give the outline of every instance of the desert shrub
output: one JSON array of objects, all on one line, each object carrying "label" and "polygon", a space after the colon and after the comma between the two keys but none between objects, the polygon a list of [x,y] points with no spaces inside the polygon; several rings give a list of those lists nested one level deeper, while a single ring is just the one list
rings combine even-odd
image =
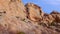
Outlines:
[{"label": "desert shrub", "polygon": [[23,32],[19,32],[16,34],[26,34]]}]

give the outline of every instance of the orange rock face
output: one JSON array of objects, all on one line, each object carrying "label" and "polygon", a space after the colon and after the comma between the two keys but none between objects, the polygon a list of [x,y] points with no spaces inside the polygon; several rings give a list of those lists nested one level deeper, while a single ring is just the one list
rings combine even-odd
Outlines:
[{"label": "orange rock face", "polygon": [[[0,34],[60,34],[60,13],[56,12],[52,12],[51,14],[47,14],[42,11],[41,7],[38,6],[32,3],[27,3],[24,7],[24,5],[21,0],[0,0]],[[48,25],[48,26],[47,27],[47,25]]]},{"label": "orange rock face", "polygon": [[[22,2],[20,1],[22,0],[0,0],[0,25],[2,26],[1,29],[2,27],[4,31],[5,29],[9,31],[9,32],[14,32],[14,33],[18,31],[19,30],[18,26],[15,26],[19,23],[17,19],[18,18],[24,19],[26,16],[25,12],[25,8]],[[1,32],[0,33],[0,34],[4,32],[3,31]],[[14,24],[15,23],[17,24]],[[6,32],[6,34],[7,34],[7,33]],[[12,34],[13,33],[11,33],[11,34]]]},{"label": "orange rock face", "polygon": [[[7,14],[5,15],[10,16],[18,16],[22,18],[23,18],[27,15],[23,12],[25,12],[25,8],[23,4],[24,3],[19,2],[22,0],[4,0],[0,1],[0,9],[1,11],[0,12],[3,11],[1,12],[6,11]],[[21,8],[21,6],[22,6],[22,7]],[[23,14],[23,15],[22,16],[22,14]]]},{"label": "orange rock face", "polygon": [[38,20],[42,19],[43,14],[44,14],[41,9],[42,8],[32,3],[27,3],[29,4],[26,4],[28,15],[29,18],[34,21],[40,21]]}]

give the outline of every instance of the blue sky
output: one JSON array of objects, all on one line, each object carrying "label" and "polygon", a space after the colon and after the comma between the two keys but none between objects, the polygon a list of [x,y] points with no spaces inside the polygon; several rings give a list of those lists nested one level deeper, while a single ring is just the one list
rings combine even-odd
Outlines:
[{"label": "blue sky", "polygon": [[30,3],[32,3],[36,4],[41,7],[42,7],[42,9],[45,13],[49,13],[53,11],[54,10],[60,12],[60,0],[22,0],[24,4],[32,2]]}]

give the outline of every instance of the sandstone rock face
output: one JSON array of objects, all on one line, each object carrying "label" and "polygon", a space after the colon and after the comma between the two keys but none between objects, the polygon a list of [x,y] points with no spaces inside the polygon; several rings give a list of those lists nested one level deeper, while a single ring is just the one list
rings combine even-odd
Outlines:
[{"label": "sandstone rock face", "polygon": [[47,24],[51,24],[55,19],[51,16],[53,15],[46,15],[46,13],[43,17],[43,20],[42,18],[41,22]]},{"label": "sandstone rock face", "polygon": [[[17,32],[18,31],[20,27],[18,28],[18,25],[17,24],[21,25],[19,23],[20,21],[17,20],[19,17],[20,19],[24,19],[26,17],[26,14],[25,14],[25,8],[22,2],[21,2],[21,0],[0,0],[0,25],[1,25],[1,31],[0,34],[9,34],[9,32],[14,32],[14,34],[15,34],[15,32]],[[9,30],[6,32],[4,30]],[[3,33],[4,31],[5,33]],[[10,33],[13,34],[13,33]],[[10,31],[8,32],[8,31]],[[15,23],[15,24],[14,24]]]},{"label": "sandstone rock face", "polygon": [[[7,16],[18,16],[22,18],[23,18],[27,15],[23,12],[25,12],[25,8],[23,4],[22,5],[21,0],[1,0],[0,3],[0,11],[1,9],[0,13],[1,12],[5,11]],[[21,6],[22,6],[22,7],[21,8]],[[22,14],[23,14],[23,15],[22,16]]]},{"label": "sandstone rock face", "polygon": [[53,11],[49,14],[60,14],[60,13],[56,11]]},{"label": "sandstone rock face", "polygon": [[41,7],[38,6],[32,3],[29,3],[24,6],[24,5],[21,0],[0,0],[0,34],[60,34],[60,13],[56,12],[52,12],[51,14],[47,14],[42,11]]},{"label": "sandstone rock face", "polygon": [[26,3],[27,13],[28,11],[28,16],[31,20],[36,21],[40,21],[38,20],[42,19],[43,14],[44,14],[41,9],[42,8],[32,3],[28,3],[27,5]]}]

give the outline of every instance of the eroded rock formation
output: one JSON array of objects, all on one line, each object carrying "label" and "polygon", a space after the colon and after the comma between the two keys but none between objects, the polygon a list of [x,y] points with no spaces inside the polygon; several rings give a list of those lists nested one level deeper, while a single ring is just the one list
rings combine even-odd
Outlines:
[{"label": "eroded rock formation", "polygon": [[29,3],[25,5],[27,10],[28,16],[31,20],[36,21],[40,21],[38,20],[42,19],[42,17],[44,13],[42,11],[41,7],[38,6],[32,3]]},{"label": "eroded rock formation", "polygon": [[32,3],[28,3],[25,5],[23,4],[21,0],[0,0],[0,34],[60,34],[60,13],[56,12],[52,11],[54,12],[51,12],[51,14],[47,14],[42,11],[41,7],[38,6]]}]

